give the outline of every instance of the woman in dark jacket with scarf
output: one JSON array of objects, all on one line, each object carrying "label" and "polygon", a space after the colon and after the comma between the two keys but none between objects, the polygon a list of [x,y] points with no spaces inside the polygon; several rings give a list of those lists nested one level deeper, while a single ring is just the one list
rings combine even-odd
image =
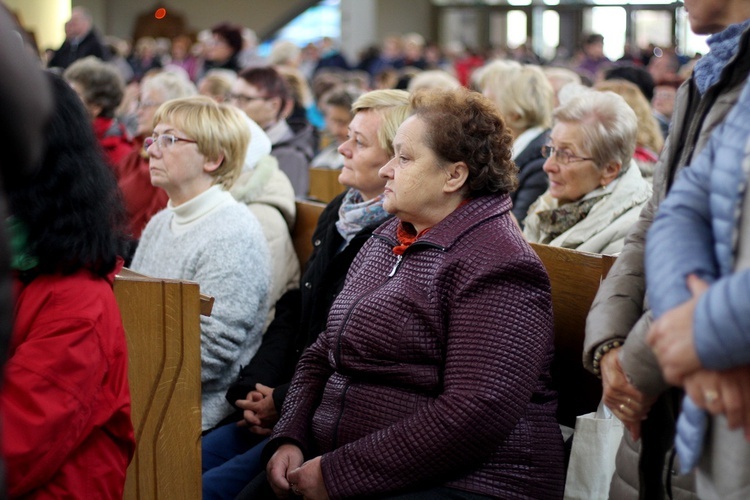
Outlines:
[{"label": "woman in dark jacket with scarf", "polygon": [[349,127],[349,138],[338,148],[344,159],[340,182],[350,188],[330,203],[322,213],[313,236],[313,251],[301,280],[300,289],[288,291],[277,303],[275,318],[264,335],[261,346],[249,365],[243,369],[238,380],[228,391],[227,400],[238,407],[239,411],[203,439],[203,498],[233,498],[254,475],[263,470],[259,457],[262,445],[253,450],[270,432],[276,422],[298,359],[303,350],[314,342],[325,327],[328,312],[335,297],[342,289],[347,272],[358,251],[376,228],[390,216],[382,209],[385,180],[379,177],[378,171],[393,155],[391,142],[398,127],[409,114],[409,95],[402,90],[381,90],[363,94],[351,107],[355,116]]},{"label": "woman in dark jacket with scarf", "polygon": [[512,212],[521,226],[531,205],[547,190],[549,184],[547,176],[543,169],[545,159],[542,155],[542,148],[549,140],[553,106],[554,91],[546,76],[538,66],[529,65],[521,66],[502,64],[492,64],[485,67],[481,76],[482,92],[494,102],[504,117],[509,131],[513,138],[512,158],[519,169],[518,176],[518,188],[510,194],[513,205]]},{"label": "woman in dark jacket with scarf", "polygon": [[264,454],[273,454],[267,468],[269,482],[277,495],[297,494],[309,498],[385,497],[408,494],[415,498],[481,498],[494,497],[561,498],[564,480],[562,438],[555,417],[556,395],[550,388],[549,366],[554,352],[549,282],[543,266],[511,218],[509,193],[515,187],[516,169],[510,158],[511,138],[493,104],[479,94],[460,89],[416,94],[411,100],[416,114],[402,124],[394,139],[395,155],[379,172],[386,181],[384,208],[396,217],[378,228],[357,256],[329,315],[326,329],[301,357],[279,421]]}]

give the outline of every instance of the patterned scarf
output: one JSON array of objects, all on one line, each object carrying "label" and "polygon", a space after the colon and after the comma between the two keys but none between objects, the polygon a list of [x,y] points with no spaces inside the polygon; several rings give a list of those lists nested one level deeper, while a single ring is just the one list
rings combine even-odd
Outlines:
[{"label": "patterned scarf", "polygon": [[594,205],[610,194],[609,193],[586,199],[576,202],[568,203],[553,209],[536,212],[539,219],[539,227],[541,232],[547,235],[540,243],[547,244],[568,230],[586,217]]},{"label": "patterned scarf", "polygon": [[750,24],[750,20],[747,20],[742,23],[730,25],[722,31],[709,37],[706,41],[711,50],[696,63],[693,72],[694,76],[694,80],[701,95],[705,94],[709,87],[718,81],[721,72],[729,61],[737,52],[739,48],[739,44],[742,34]]},{"label": "patterned scarf", "polygon": [[364,201],[360,192],[354,189],[350,189],[345,196],[339,210],[339,218],[336,224],[337,230],[347,244],[352,240],[357,233],[366,227],[384,222],[390,215],[383,208],[384,195],[382,194],[368,201]]}]

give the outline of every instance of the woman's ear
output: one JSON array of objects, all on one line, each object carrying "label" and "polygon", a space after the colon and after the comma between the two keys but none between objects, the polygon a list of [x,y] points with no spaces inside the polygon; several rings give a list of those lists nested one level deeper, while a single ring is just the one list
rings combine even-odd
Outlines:
[{"label": "woman's ear", "polygon": [[611,161],[602,168],[601,171],[602,176],[601,179],[601,185],[605,186],[609,184],[618,177],[620,173],[622,168],[622,163],[615,161]]},{"label": "woman's ear", "polygon": [[219,155],[216,160],[212,160],[206,159],[203,169],[207,174],[214,171],[220,167],[224,160],[224,155]]},{"label": "woman's ear", "polygon": [[443,191],[448,194],[460,191],[464,186],[468,178],[469,173],[469,169],[465,161],[451,163],[444,167],[447,177],[444,186]]}]

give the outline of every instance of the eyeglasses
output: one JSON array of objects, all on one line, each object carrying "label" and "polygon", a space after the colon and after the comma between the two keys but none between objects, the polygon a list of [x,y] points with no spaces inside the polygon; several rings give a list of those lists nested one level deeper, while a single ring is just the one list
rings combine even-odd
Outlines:
[{"label": "eyeglasses", "polygon": [[240,104],[244,105],[257,100],[267,100],[271,99],[270,97],[254,96],[249,96],[241,94],[229,93],[227,96],[229,100],[235,101]]},{"label": "eyeglasses", "polygon": [[576,156],[566,149],[561,149],[548,144],[541,147],[541,151],[543,158],[549,158],[554,155],[557,161],[561,164],[566,165],[570,163],[590,160],[594,160],[593,158]]},{"label": "eyeglasses", "polygon": [[160,150],[168,148],[174,144],[179,141],[183,141],[187,143],[197,143],[197,141],[179,137],[175,136],[171,134],[162,134],[160,135],[154,134],[150,137],[147,137],[144,141],[144,149],[148,149],[151,145],[156,144]]}]

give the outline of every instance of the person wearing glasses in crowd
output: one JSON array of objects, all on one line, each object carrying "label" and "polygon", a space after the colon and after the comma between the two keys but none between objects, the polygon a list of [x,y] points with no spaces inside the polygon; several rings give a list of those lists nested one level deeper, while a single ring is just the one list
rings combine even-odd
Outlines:
[{"label": "person wearing glasses in crowd", "polygon": [[303,197],[307,195],[309,184],[309,167],[314,155],[315,139],[312,128],[307,125],[295,131],[286,120],[293,110],[294,102],[289,86],[283,76],[272,66],[250,68],[242,71],[233,85],[229,96],[230,102],[242,110],[253,120],[262,127],[272,142],[272,155],[278,159],[280,169],[286,173],[292,183],[296,195]]},{"label": "person wearing glasses in crowd", "polygon": [[139,100],[137,112],[137,129],[133,149],[120,165],[118,184],[122,192],[130,225],[131,235],[134,240],[138,240],[144,228],[153,215],[160,211],[166,206],[168,198],[165,192],[152,185],[149,170],[149,156],[143,141],[153,133],[153,117],[158,107],[166,101],[195,95],[197,90],[194,84],[176,74],[170,73],[160,73],[143,80],[139,92]]},{"label": "person wearing glasses in crowd", "polygon": [[144,141],[149,155],[149,167],[152,184],[166,192],[169,198],[167,208],[154,216],[145,228],[131,266],[137,272],[156,277],[190,280],[199,283],[202,291],[216,299],[211,317],[201,316],[202,430],[208,430],[234,410],[223,397],[241,367],[249,362],[259,347],[268,309],[268,295],[270,287],[270,257],[260,224],[245,205],[235,200],[228,191],[240,174],[250,138],[250,131],[245,117],[234,107],[217,103],[204,95],[172,100],[162,105],[154,116],[154,133]]},{"label": "person wearing glasses in crowd", "polygon": [[110,63],[104,62],[93,56],[89,56],[75,62],[64,71],[63,76],[80,97],[92,121],[96,137],[105,154],[109,164],[119,178],[119,166],[124,159],[133,149],[132,139],[124,124],[115,116],[117,108],[120,104],[124,94],[125,84],[116,66]]},{"label": "person wearing glasses in crowd", "polygon": [[612,254],[619,252],[630,227],[637,219],[641,209],[651,195],[651,186],[642,176],[632,157],[636,146],[637,120],[634,112],[621,97],[613,93],[587,90],[556,109],[553,114],[554,122],[549,143],[541,149],[546,159],[543,167],[549,179],[550,188],[532,204],[524,223],[524,234],[530,242],[546,244],[595,253]]}]

